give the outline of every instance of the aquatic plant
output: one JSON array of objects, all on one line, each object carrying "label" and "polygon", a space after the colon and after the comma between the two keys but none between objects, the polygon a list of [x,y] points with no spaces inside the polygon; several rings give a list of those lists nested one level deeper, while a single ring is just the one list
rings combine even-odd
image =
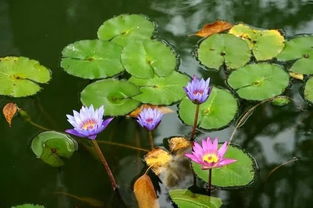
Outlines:
[{"label": "aquatic plant", "polygon": [[137,118],[137,121],[140,125],[141,126],[145,128],[149,131],[151,131],[155,129],[159,124],[160,123],[163,116],[163,113],[159,110],[156,108],[144,108],[140,113]]},{"label": "aquatic plant", "polygon": [[191,81],[190,81],[184,89],[188,97],[192,102],[196,104],[200,104],[206,101],[209,96],[211,89],[209,86],[210,82],[210,78],[209,77],[206,81],[202,78],[200,79],[195,76],[194,75]]}]

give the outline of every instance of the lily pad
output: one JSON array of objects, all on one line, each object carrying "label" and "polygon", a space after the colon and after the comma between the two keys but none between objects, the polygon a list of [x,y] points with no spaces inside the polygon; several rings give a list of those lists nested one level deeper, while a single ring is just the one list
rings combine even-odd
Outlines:
[{"label": "lily pad", "polygon": [[127,71],[133,76],[140,78],[153,78],[154,74],[156,74],[159,76],[167,76],[175,70],[177,63],[176,59],[176,55],[173,50],[164,43],[159,41],[153,40],[146,40],[142,41],[135,41],[131,42],[124,48],[121,56],[122,62]]},{"label": "lily pad", "polygon": [[[237,161],[231,164],[224,166],[220,168],[216,168],[212,169],[212,185],[228,188],[242,187],[243,186],[249,185],[253,182],[256,173],[255,169],[256,165],[254,158],[250,155],[238,147],[229,145],[228,149],[225,155],[225,158],[229,158],[237,160]],[[209,170],[202,170],[201,165],[196,163],[192,162],[192,166],[194,171],[196,175],[204,181],[208,181]]]},{"label": "lily pad", "polygon": [[[215,87],[212,90],[210,95],[207,101],[201,104],[200,107],[198,122],[198,126],[205,129],[214,129],[221,128],[229,124],[234,118],[237,112],[238,108],[237,101],[229,91],[224,89],[220,89]],[[181,102],[179,106],[179,115],[183,122],[189,125],[193,125],[196,108],[196,105],[191,102],[186,96]]]},{"label": "lily pad", "polygon": [[108,41],[94,40],[82,40],[71,44],[64,48],[62,52],[63,59],[62,57],[61,65],[65,70],[68,73],[75,76],[87,79],[93,79],[111,77],[123,71],[124,69],[121,63],[120,58],[122,48],[114,43]]},{"label": "lily pad", "polygon": [[106,21],[99,27],[98,32],[98,38],[102,40],[108,40],[116,43],[122,46],[127,45],[132,40],[137,39],[141,40],[146,39],[150,39],[155,29],[155,24],[148,20],[146,16],[134,14],[130,15],[124,14],[125,15],[120,15],[112,18]]},{"label": "lily pad", "polygon": [[35,155],[39,158],[44,162],[54,167],[59,167],[64,165],[62,158],[70,158],[72,155],[78,148],[77,142],[69,136],[69,135],[54,131],[47,131],[39,134],[32,140],[31,148]]},{"label": "lily pad", "polygon": [[312,104],[313,102],[313,77],[309,78],[311,79],[308,79],[305,85],[304,91],[304,95],[305,99],[311,102]]},{"label": "lily pad", "polygon": [[272,101],[272,104],[276,106],[283,106],[287,105],[291,102],[291,98],[290,98],[286,96],[279,96],[275,97]]},{"label": "lily pad", "polygon": [[187,83],[189,81],[189,77],[183,74],[177,72],[173,72],[172,74],[166,77],[160,77],[156,76],[151,79],[141,79],[133,77],[129,79],[130,82],[138,86],[140,90],[140,93],[132,98],[143,103],[147,103],[157,105],[169,105],[175,102],[179,101],[184,97],[185,93],[183,88]]},{"label": "lily pad", "polygon": [[263,60],[268,60],[273,58],[277,56],[282,50],[284,46],[284,42],[285,40],[282,34],[277,30],[265,30],[253,28],[243,24],[239,24],[234,26],[233,26],[229,32],[229,33],[241,38],[247,41],[249,45],[252,50],[255,57],[258,61]]},{"label": "lily pad", "polygon": [[19,205],[11,207],[12,208],[43,208],[45,207],[41,205],[27,204],[22,204],[24,205]]},{"label": "lily pad", "polygon": [[193,193],[190,191],[186,189],[177,189],[175,190],[170,190],[169,194],[174,203],[180,208],[219,208],[222,206],[222,202],[220,198],[198,194]]},{"label": "lily pad", "polygon": [[203,40],[200,44],[198,51],[198,58],[203,65],[209,68],[217,69],[225,63],[228,69],[235,69],[244,66],[250,59],[251,53],[247,43],[243,40],[233,35],[229,34],[215,34]]},{"label": "lily pad", "polygon": [[313,73],[313,36],[302,36],[289,40],[286,44],[286,45],[284,49],[277,58],[281,61],[287,61],[296,60],[296,61],[289,70],[296,73],[312,75]]},{"label": "lily pad", "polygon": [[49,70],[45,67],[41,65],[38,61],[34,60],[24,57],[6,57],[4,58],[0,58],[0,95],[3,95],[17,97],[24,97],[28,96],[33,95],[40,91],[41,87],[40,88],[39,83],[47,83],[51,79],[51,75]]},{"label": "lily pad", "polygon": [[262,100],[274,97],[281,94],[289,84],[289,75],[283,70],[281,66],[274,64],[262,63],[257,64],[251,64],[241,68],[231,73],[228,79],[228,83],[238,94],[242,98],[249,100]]},{"label": "lily pad", "polygon": [[115,116],[120,115],[125,115],[129,113],[135,109],[140,103],[132,98],[140,93],[138,87],[131,83],[124,80],[106,79],[102,80],[89,84],[81,93],[81,100],[84,105],[88,106],[92,104],[96,107],[104,106],[105,110],[105,115]]}]

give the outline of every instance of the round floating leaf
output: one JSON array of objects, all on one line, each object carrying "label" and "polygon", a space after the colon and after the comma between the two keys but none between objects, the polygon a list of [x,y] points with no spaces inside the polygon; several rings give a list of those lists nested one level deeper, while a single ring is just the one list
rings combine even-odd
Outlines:
[{"label": "round floating leaf", "polygon": [[76,141],[66,134],[54,131],[47,131],[39,134],[32,140],[31,148],[35,155],[39,158],[44,162],[54,167],[59,167],[64,165],[62,158],[70,158],[75,151],[76,151],[78,147]]},{"label": "round floating leaf", "polygon": [[19,205],[11,207],[12,208],[43,208],[45,207],[41,205],[27,204],[22,204],[24,205]]},{"label": "round floating leaf", "polygon": [[297,37],[288,41],[284,49],[278,57],[278,60],[283,61],[285,61],[296,60],[296,61],[289,70],[293,72],[299,73],[302,74],[309,74],[307,75],[313,74],[313,36],[300,36],[302,37]]},{"label": "round floating leaf", "polygon": [[[200,109],[198,123],[199,127],[206,129],[215,129],[223,127],[229,124],[233,119],[236,114],[238,108],[236,99],[233,96],[228,90],[221,89],[214,87],[212,90],[208,100],[200,105]],[[179,113],[180,117],[183,121],[185,123],[189,125],[193,125],[196,108],[196,105],[191,102],[186,96],[182,101],[179,106]]]},{"label": "round floating leaf", "polygon": [[222,206],[222,202],[220,198],[192,193],[192,192],[187,189],[178,189],[174,190],[170,190],[169,194],[173,202],[180,208],[218,208]]},{"label": "round floating leaf", "polygon": [[183,88],[187,83],[189,81],[189,77],[183,74],[177,72],[173,72],[172,74],[166,77],[160,77],[156,76],[151,79],[141,79],[132,77],[128,80],[133,83],[138,86],[139,86],[140,90],[140,94],[133,97],[134,99],[139,101],[143,103],[147,103],[157,105],[169,105],[182,99],[185,94]]},{"label": "round floating leaf", "polygon": [[63,59],[62,57],[61,65],[65,70],[68,73],[75,76],[88,79],[92,79],[110,77],[115,75],[123,71],[124,69],[121,63],[120,58],[122,48],[114,43],[108,41],[94,40],[82,40],[71,44],[64,48],[62,52]]},{"label": "round floating leaf", "polygon": [[285,40],[281,33],[277,30],[263,30],[252,28],[247,25],[242,24],[238,24],[231,28],[232,29],[228,32],[247,41],[249,45],[252,50],[254,55],[257,60],[268,60],[273,58],[277,56],[282,50],[284,46],[284,42]]},{"label": "round floating leaf", "polygon": [[46,83],[51,79],[50,71],[44,66],[40,65],[38,61],[29,59],[25,57],[7,57],[3,58],[0,58],[0,95],[4,95],[16,97],[23,97],[33,95],[37,93],[41,89],[38,83]]},{"label": "round floating leaf", "polygon": [[115,116],[120,115],[125,115],[134,110],[140,103],[131,98],[136,95],[139,94],[139,90],[137,86],[124,80],[106,79],[102,80],[89,84],[81,93],[81,100],[84,105],[88,106],[92,104],[96,107],[104,106],[105,110],[105,115]]},{"label": "round floating leaf", "polygon": [[283,70],[281,66],[273,64],[260,63],[258,64],[251,64],[241,68],[231,73],[228,79],[228,83],[238,94],[242,98],[249,100],[262,100],[274,97],[281,94],[289,84],[289,75]]},{"label": "round floating leaf", "polygon": [[308,80],[305,85],[304,94],[305,99],[311,102],[312,104],[313,102],[313,77],[312,77],[309,79]]},{"label": "round floating leaf", "polygon": [[[237,147],[229,145],[228,149],[225,155],[225,158],[235,159],[238,160],[234,163],[224,166],[220,168],[216,168],[212,169],[212,184],[216,186],[228,188],[226,187],[240,187],[248,185],[252,183],[254,179],[255,175],[255,168],[256,166],[255,161],[249,154],[245,152],[241,149]],[[192,166],[195,173],[198,177],[207,182],[208,178],[209,170],[202,170],[201,165],[196,163],[192,162]]]},{"label": "round floating leaf", "polygon": [[153,78],[154,73],[160,76],[167,76],[175,70],[176,66],[176,55],[172,49],[162,42],[154,40],[145,40],[143,41],[135,41],[131,42],[124,48],[121,56],[122,62],[127,71],[132,75],[138,78]]},{"label": "round floating leaf", "polygon": [[122,46],[124,46],[128,43],[135,39],[150,39],[155,29],[154,23],[148,20],[146,16],[133,14],[134,15],[120,15],[112,18],[106,21],[102,24],[98,30],[98,38],[102,40],[110,40]]},{"label": "round floating leaf", "polygon": [[284,106],[289,104],[291,100],[289,97],[285,96],[279,96],[275,97],[272,101],[272,104],[276,106]]},{"label": "round floating leaf", "polygon": [[208,67],[218,69],[225,62],[226,66],[230,69],[235,69],[245,65],[250,59],[251,54],[248,46],[246,42],[235,36],[230,34],[216,34],[207,38],[201,42],[198,51],[198,58],[202,64]]}]

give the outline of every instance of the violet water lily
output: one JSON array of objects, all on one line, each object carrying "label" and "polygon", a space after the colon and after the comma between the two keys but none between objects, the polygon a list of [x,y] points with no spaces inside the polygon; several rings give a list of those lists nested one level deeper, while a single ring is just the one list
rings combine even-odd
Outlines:
[{"label": "violet water lily", "polygon": [[193,151],[191,154],[185,154],[185,156],[189,158],[193,161],[201,165],[204,170],[208,169],[217,168],[236,162],[236,160],[234,159],[224,158],[224,156],[228,148],[228,143],[224,142],[222,146],[218,149],[218,140],[216,137],[212,142],[210,136],[206,139],[202,140],[202,145],[196,142],[194,142]]},{"label": "violet water lily", "polygon": [[211,89],[209,86],[210,82],[210,78],[209,77],[206,81],[202,78],[200,79],[195,76],[194,75],[191,81],[190,81],[184,89],[188,97],[192,102],[196,104],[200,104],[206,101],[209,96]]},{"label": "violet water lily", "polygon": [[92,104],[89,108],[84,106],[80,109],[80,112],[73,110],[73,116],[71,115],[66,115],[70,124],[75,128],[71,129],[68,129],[64,131],[68,133],[79,137],[86,137],[90,139],[95,139],[99,133],[101,133],[108,125],[112,120],[114,118],[109,118],[105,120],[103,120],[104,108],[103,106],[95,110]]},{"label": "violet water lily", "polygon": [[149,131],[151,131],[155,129],[159,124],[160,123],[163,116],[163,114],[161,111],[156,108],[144,108],[140,113],[137,118],[137,121],[140,125],[141,126],[145,128]]}]

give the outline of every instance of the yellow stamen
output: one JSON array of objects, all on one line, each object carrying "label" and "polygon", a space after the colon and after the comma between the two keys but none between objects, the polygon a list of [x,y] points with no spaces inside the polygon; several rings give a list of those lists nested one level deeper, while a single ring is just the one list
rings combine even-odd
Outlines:
[{"label": "yellow stamen", "polygon": [[96,122],[93,120],[88,120],[84,122],[81,128],[85,130],[89,130],[94,128],[96,126]]},{"label": "yellow stamen", "polygon": [[218,160],[218,158],[216,154],[205,154],[202,158],[203,161],[205,162],[212,163],[216,163]]}]

